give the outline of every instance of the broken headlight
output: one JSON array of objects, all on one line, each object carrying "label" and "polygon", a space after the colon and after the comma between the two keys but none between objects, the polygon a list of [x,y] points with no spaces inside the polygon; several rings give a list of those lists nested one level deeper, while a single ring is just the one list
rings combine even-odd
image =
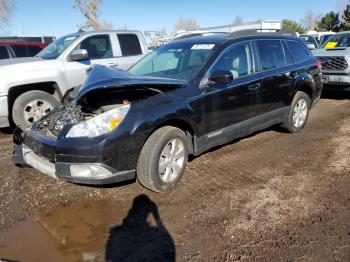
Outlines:
[{"label": "broken headlight", "polygon": [[119,125],[124,119],[130,108],[130,104],[126,105],[123,105],[114,109],[105,112],[99,115],[88,120],[83,121],[73,126],[69,131],[66,136],[71,138],[74,137],[94,137],[110,132],[114,129],[118,127]]}]

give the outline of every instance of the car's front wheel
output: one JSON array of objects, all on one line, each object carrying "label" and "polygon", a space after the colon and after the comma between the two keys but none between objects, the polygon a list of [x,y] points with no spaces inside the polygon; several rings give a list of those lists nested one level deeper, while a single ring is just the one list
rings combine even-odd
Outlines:
[{"label": "car's front wheel", "polygon": [[186,134],[180,129],[170,126],[165,126],[155,131],[148,139],[142,149],[139,158],[137,168],[137,177],[140,183],[145,187],[156,192],[165,192],[175,186],[183,175],[188,159],[188,143]]},{"label": "car's front wheel", "polygon": [[295,96],[292,103],[288,117],[282,126],[289,131],[289,132],[294,133],[301,131],[304,127],[305,126],[308,119],[310,109],[311,105],[311,100],[309,96],[304,92],[300,91],[298,91]]},{"label": "car's front wheel", "polygon": [[25,129],[43,116],[49,113],[55,107],[60,103],[52,96],[48,93],[43,91],[35,90],[33,91],[29,91],[22,94],[16,99],[13,105],[12,110],[12,117],[15,125],[23,129]]}]

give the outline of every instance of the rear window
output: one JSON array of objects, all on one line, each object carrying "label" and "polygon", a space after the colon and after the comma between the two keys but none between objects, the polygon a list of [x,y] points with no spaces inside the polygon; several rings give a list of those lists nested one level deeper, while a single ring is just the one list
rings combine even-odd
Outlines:
[{"label": "rear window", "polygon": [[138,55],[142,54],[142,52],[139,40],[136,34],[117,34],[121,50],[123,56],[129,56]]},{"label": "rear window", "polygon": [[0,46],[0,59],[5,59],[10,58],[10,56],[8,52],[7,53],[7,49],[6,46]]},{"label": "rear window", "polygon": [[261,64],[262,68],[263,71],[281,67],[286,65],[286,63],[282,46],[280,40],[257,40],[256,42],[259,54]]},{"label": "rear window", "polygon": [[6,47],[4,46],[0,46],[0,59],[6,59],[10,58]]},{"label": "rear window", "polygon": [[75,50],[80,49],[85,49],[88,53],[89,59],[99,59],[112,58],[113,56],[112,48],[109,35],[94,35],[96,36],[91,36],[83,40],[75,49]]},{"label": "rear window", "polygon": [[38,54],[41,50],[41,48],[37,46],[27,46],[27,50],[29,58],[30,57],[32,57]]},{"label": "rear window", "polygon": [[17,45],[11,45],[11,47],[14,52],[17,58],[18,57],[27,57],[27,53],[26,48],[25,46]]},{"label": "rear window", "polygon": [[285,42],[293,56],[296,62],[300,62],[306,60],[310,55],[308,51],[306,50],[302,44],[296,41],[285,41]]}]

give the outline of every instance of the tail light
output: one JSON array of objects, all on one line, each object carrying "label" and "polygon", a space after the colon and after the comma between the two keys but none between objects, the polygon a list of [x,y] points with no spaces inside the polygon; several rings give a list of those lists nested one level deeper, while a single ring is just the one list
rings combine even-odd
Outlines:
[{"label": "tail light", "polygon": [[316,65],[319,70],[322,70],[322,65],[320,59],[317,59],[317,61]]}]

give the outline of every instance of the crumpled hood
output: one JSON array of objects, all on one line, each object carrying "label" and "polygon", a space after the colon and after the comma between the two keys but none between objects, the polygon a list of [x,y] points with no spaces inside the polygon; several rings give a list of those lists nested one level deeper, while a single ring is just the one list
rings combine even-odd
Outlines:
[{"label": "crumpled hood", "polygon": [[345,56],[349,54],[350,54],[350,48],[333,48],[329,49],[317,49],[312,51],[313,55],[317,57],[322,56]]},{"label": "crumpled hood", "polygon": [[164,78],[142,76],[138,76],[127,72],[99,65],[92,66],[92,68],[85,82],[82,86],[77,94],[76,93],[75,99],[78,103],[82,97],[88,93],[93,90],[100,89],[107,89],[138,88],[141,86],[146,87],[157,88],[158,85],[162,90],[166,89],[169,90],[186,86],[187,81],[183,80],[179,80]]}]

